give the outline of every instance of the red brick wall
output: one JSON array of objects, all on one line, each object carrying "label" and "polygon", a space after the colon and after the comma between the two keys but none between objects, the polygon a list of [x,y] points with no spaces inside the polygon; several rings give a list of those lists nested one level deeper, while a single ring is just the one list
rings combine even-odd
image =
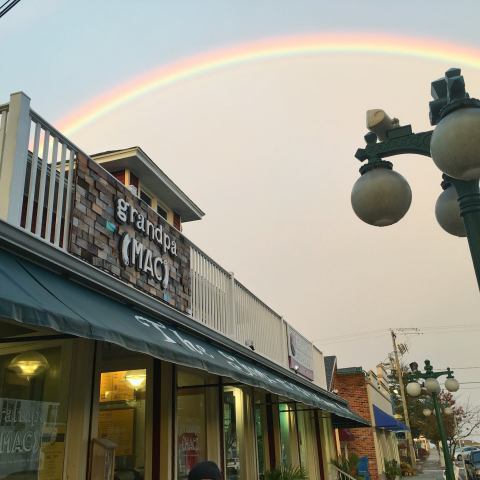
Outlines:
[{"label": "red brick wall", "polygon": [[[340,375],[336,372],[334,376],[333,388],[337,390],[339,395],[348,401],[352,411],[371,422],[370,410],[368,398],[366,379],[364,373],[354,373],[346,375]],[[378,480],[379,474],[377,467],[376,455],[373,432],[373,427],[367,428],[357,428],[351,429],[351,433],[354,435],[354,439],[347,442],[349,452],[357,454],[359,457],[368,456],[369,462],[369,471],[372,480]]]}]

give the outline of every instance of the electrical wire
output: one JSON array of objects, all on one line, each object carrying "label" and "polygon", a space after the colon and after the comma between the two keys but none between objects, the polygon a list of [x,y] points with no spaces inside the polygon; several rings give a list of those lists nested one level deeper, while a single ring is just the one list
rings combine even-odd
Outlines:
[{"label": "electrical wire", "polygon": [[[452,324],[448,325],[420,326],[420,332],[402,332],[403,329],[392,329],[395,330],[400,330],[398,333],[405,336],[413,334],[442,334],[472,331],[476,331],[480,330],[480,324]],[[312,343],[320,343],[324,345],[347,342],[355,340],[360,340],[366,337],[373,338],[379,337],[377,334],[381,333],[386,334],[389,330],[387,329],[377,329],[373,330],[369,330],[334,336],[315,339]]]},{"label": "electrical wire", "polygon": [[[0,18],[4,16],[7,13],[16,5],[21,1],[19,0],[7,0],[0,8]],[[8,6],[7,4],[8,2]]]}]

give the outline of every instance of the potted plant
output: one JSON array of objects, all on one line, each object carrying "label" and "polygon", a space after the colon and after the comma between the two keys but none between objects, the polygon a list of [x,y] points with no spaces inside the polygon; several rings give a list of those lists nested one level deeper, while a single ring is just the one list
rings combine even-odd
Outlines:
[{"label": "potted plant", "polygon": [[339,457],[338,460],[333,460],[332,463],[334,465],[340,470],[348,474],[353,477],[358,478],[357,470],[359,459],[358,455],[354,454],[351,454],[347,457]]},{"label": "potted plant", "polygon": [[301,467],[281,467],[276,469],[266,472],[264,476],[264,480],[309,480],[306,471]]},{"label": "potted plant", "polygon": [[402,471],[398,462],[394,459],[391,460],[385,461],[385,469],[384,473],[386,480],[396,480],[397,476],[401,476],[402,475]]}]

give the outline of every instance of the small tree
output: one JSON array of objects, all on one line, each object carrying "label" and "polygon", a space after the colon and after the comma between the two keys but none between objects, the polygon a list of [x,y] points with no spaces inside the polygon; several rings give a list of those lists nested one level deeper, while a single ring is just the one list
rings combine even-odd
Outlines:
[{"label": "small tree", "polygon": [[[454,450],[461,440],[479,432],[480,432],[480,407],[473,406],[468,403],[464,406],[458,405],[451,392],[441,390],[438,399],[443,411],[445,407],[450,407],[453,412],[451,415],[442,414],[445,429],[450,451],[453,455]],[[431,416],[426,417],[422,412],[427,408],[433,410],[432,400],[428,393],[423,393],[418,397],[411,397],[407,395],[407,407],[412,435],[416,437],[422,434],[429,440],[437,445],[441,440],[439,434],[434,411]],[[403,410],[399,393],[398,373],[393,369],[389,378],[391,391],[395,409],[397,413],[403,415]],[[408,368],[402,364],[401,368],[405,386],[408,382]],[[456,422],[457,428],[454,427]]]}]

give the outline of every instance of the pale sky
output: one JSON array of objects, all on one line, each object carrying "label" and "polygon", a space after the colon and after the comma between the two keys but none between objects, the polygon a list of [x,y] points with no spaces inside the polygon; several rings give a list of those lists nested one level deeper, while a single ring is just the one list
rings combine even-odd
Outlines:
[{"label": "pale sky", "polygon": [[[363,144],[366,109],[383,108],[418,131],[428,130],[429,83],[450,67],[464,65],[393,55],[339,53],[257,62],[205,74],[143,96],[77,131],[70,138],[88,153],[138,144],[207,214],[202,221],[184,225],[185,234],[298,329],[312,339],[325,354],[336,354],[341,366],[362,366],[369,370],[386,357],[391,348],[388,327],[424,327],[424,335],[407,338],[411,347],[405,361],[430,359],[436,367],[480,367],[477,355],[480,301],[466,240],[448,236],[436,223],[433,206],[440,191],[440,173],[428,158],[411,156],[393,159],[395,169],[409,180],[414,198],[407,216],[395,226],[380,229],[366,225],[356,218],[350,206],[350,192],[360,165],[353,155]],[[14,91],[23,90],[31,96],[33,108],[52,124],[80,105],[139,74],[189,56],[238,43],[285,35],[333,32],[388,33],[460,44],[480,51],[479,1],[419,2],[284,0],[95,1],[23,0],[0,21],[0,42],[2,46],[1,103]],[[469,67],[463,69],[469,94],[480,98],[480,70]],[[480,383],[465,385],[459,397],[480,403]],[[457,370],[459,381],[480,381],[479,369]],[[326,338],[358,334],[354,341],[326,342]],[[456,326],[444,334],[430,329],[435,326]]]}]

